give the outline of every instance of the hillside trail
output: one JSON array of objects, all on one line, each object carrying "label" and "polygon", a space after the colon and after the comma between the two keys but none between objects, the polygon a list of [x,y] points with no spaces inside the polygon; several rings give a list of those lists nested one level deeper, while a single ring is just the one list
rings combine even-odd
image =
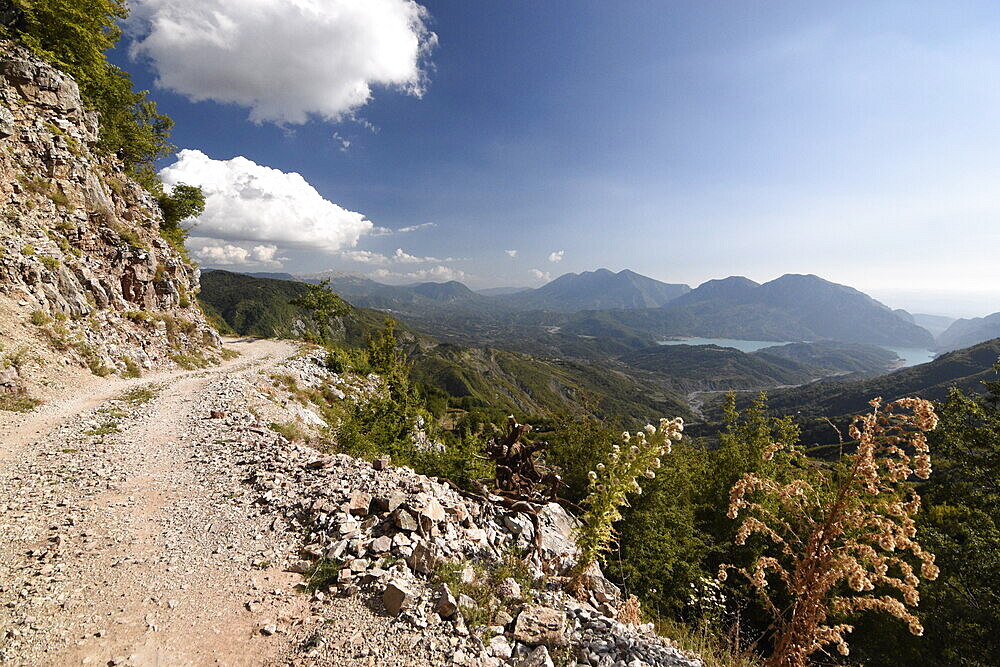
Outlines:
[{"label": "hillside trail", "polygon": [[[0,600],[0,662],[19,664],[263,664],[283,661],[294,635],[284,630],[309,615],[308,598],[291,590],[302,577],[277,570],[283,544],[237,505],[219,501],[241,493],[229,479],[210,479],[191,462],[198,458],[195,424],[210,417],[206,400],[216,384],[234,375],[265,373],[297,351],[291,343],[269,340],[228,341],[225,346],[241,355],[208,370],[159,372],[136,380],[95,380],[29,414],[0,420]],[[144,404],[121,402],[123,391],[150,388],[156,395]],[[275,560],[248,565],[248,558],[272,553]]]}]

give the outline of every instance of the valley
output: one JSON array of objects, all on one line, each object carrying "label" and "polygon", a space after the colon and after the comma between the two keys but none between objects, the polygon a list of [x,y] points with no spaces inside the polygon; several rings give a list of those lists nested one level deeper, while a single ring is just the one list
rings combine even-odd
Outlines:
[{"label": "valley", "polygon": [[230,0],[0,0],[0,663],[15,665],[204,665],[458,667],[996,667],[1000,650],[1000,304],[990,183],[997,101],[990,88],[1000,13],[989,4],[907,7],[877,4],[716,7],[709,3],[447,3],[418,0]]},{"label": "valley", "polygon": [[[875,388],[890,396],[907,395],[911,368],[945,368],[936,384],[975,388],[975,377],[993,364],[977,350],[969,367],[936,360],[932,334],[862,293],[806,275],[762,285],[735,278],[709,282],[691,291],[664,284],[654,293],[670,296],[659,310],[645,307],[651,285],[630,272],[597,272],[560,277],[556,288],[586,307],[615,301],[616,309],[567,312],[527,309],[545,296],[525,297],[531,290],[519,290],[520,301],[477,294],[458,283],[393,286],[342,275],[331,277],[330,288],[355,305],[349,317],[339,319],[332,336],[350,346],[361,345],[388,314],[399,320],[416,379],[448,396],[453,407],[470,400],[527,415],[549,415],[588,409],[603,417],[628,422],[667,408],[709,423],[718,420],[719,398],[732,390],[747,398],[762,390],[773,395],[776,414],[798,413],[817,396],[854,394],[853,408],[861,410]],[[311,276],[305,282],[211,270],[203,275],[200,299],[226,330],[243,335],[299,337],[310,327],[308,315],[287,304],[320,278]],[[664,336],[651,325],[703,304],[741,304],[736,312],[752,313],[743,319],[723,307],[715,312],[716,332],[737,333],[753,322],[756,331],[776,333],[755,339],[681,335]],[[788,290],[799,290],[795,298],[849,309],[837,327],[853,326],[851,340],[866,326],[868,342],[831,338],[809,342],[792,342],[795,332],[823,330],[831,324],[818,314],[798,313],[794,327],[788,324],[791,311],[776,308]],[[758,306],[747,296],[765,288],[779,296],[755,297]],[[884,323],[874,329],[872,312]],[[684,334],[706,325],[694,323]]]}]

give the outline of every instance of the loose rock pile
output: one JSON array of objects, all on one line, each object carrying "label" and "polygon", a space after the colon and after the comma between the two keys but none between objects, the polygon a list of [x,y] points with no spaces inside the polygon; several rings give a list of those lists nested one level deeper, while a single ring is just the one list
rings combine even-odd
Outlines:
[{"label": "loose rock pile", "polygon": [[[277,437],[267,444],[257,440],[241,462],[248,470],[247,480],[270,513],[284,517],[289,529],[306,535],[299,559],[288,562],[288,568],[311,579],[321,575],[330,586],[315,593],[314,601],[323,605],[332,596],[361,596],[412,627],[460,639],[454,661],[472,664],[551,664],[551,653],[558,651],[573,664],[700,665],[654,635],[651,625],[633,628],[616,621],[621,593],[598,573],[590,577],[588,599],[582,602],[563,592],[558,583],[574,564],[577,552],[573,537],[576,520],[557,503],[531,504],[463,492],[445,481],[428,478],[382,459],[370,463],[341,454],[325,455]],[[495,593],[510,603],[493,618],[494,625],[470,629],[467,616],[477,614],[476,601],[435,582],[443,563],[452,563],[464,585],[475,586],[478,577],[510,556],[523,557],[534,581],[524,591],[514,579],[501,582]],[[305,355],[283,365],[306,383],[330,380],[309,366],[318,360]]]}]

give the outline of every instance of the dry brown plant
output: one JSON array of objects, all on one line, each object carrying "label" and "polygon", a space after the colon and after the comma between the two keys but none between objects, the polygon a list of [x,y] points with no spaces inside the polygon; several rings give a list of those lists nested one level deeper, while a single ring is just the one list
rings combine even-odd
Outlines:
[{"label": "dry brown plant", "polygon": [[[853,419],[848,432],[857,443],[856,453],[842,456],[842,465],[826,475],[780,482],[773,478],[747,474],[731,488],[728,517],[743,517],[735,541],[742,546],[753,533],[765,536],[772,543],[771,553],[758,557],[747,569],[722,564],[718,578],[725,579],[729,569],[744,574],[763,597],[773,617],[774,651],[765,663],[770,667],[797,667],[806,665],[811,655],[832,645],[843,656],[850,652],[845,637],[854,627],[845,623],[828,624],[828,616],[867,611],[887,613],[903,621],[916,636],[924,629],[909,608],[918,606],[919,575],[934,580],[938,573],[933,557],[916,542],[915,516],[921,500],[905,481],[912,476],[925,479],[930,475],[930,456],[925,434],[938,424],[932,403],[918,398],[904,398],[882,406],[882,399],[871,400],[872,412]],[[777,459],[779,471],[807,470],[803,452],[776,444],[763,453],[765,460]],[[770,583],[780,583],[782,590],[771,589]]]},{"label": "dry brown plant", "polygon": [[626,625],[637,626],[641,625],[641,608],[639,600],[635,595],[629,595],[629,597],[623,602],[618,611],[617,620],[621,623]]}]

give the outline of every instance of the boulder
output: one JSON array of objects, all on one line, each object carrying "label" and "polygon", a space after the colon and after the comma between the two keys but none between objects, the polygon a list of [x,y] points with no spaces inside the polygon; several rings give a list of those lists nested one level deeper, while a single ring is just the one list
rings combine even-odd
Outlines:
[{"label": "boulder", "polygon": [[406,585],[400,580],[393,580],[387,585],[382,597],[383,603],[387,612],[394,616],[398,615],[401,611],[411,605],[415,596]]},{"label": "boulder", "polygon": [[564,628],[566,624],[566,612],[538,605],[526,607],[516,619],[513,637],[523,643],[530,645],[537,645],[560,646],[566,643]]},{"label": "boulder", "polygon": [[497,587],[497,594],[500,599],[505,601],[511,599],[520,598],[522,593],[520,585],[512,578],[508,577],[499,583]]},{"label": "boulder", "polygon": [[376,554],[388,552],[392,547],[393,542],[392,538],[383,535],[373,540],[369,545],[370,551]]},{"label": "boulder", "polygon": [[555,667],[546,645],[539,645],[517,664],[521,667]]},{"label": "boulder", "polygon": [[15,131],[15,122],[12,112],[7,108],[0,105],[0,139],[8,137],[13,135]]},{"label": "boulder", "polygon": [[438,599],[436,604],[435,609],[442,619],[450,619],[458,610],[458,603],[454,596],[451,592],[447,585],[442,583],[437,588]]},{"label": "boulder", "polygon": [[491,653],[494,657],[506,660],[511,658],[513,650],[506,638],[502,636],[496,636],[490,639],[488,645]]},{"label": "boulder", "polygon": [[426,574],[431,574],[439,563],[443,560],[437,547],[433,545],[429,545],[425,543],[417,544],[412,553],[406,560],[407,564],[414,570]]},{"label": "boulder", "polygon": [[416,520],[410,513],[403,509],[398,509],[394,514],[394,521],[397,527],[403,531],[412,532],[417,530],[418,526]]},{"label": "boulder", "polygon": [[372,500],[372,495],[361,491],[356,491],[351,494],[349,502],[349,513],[359,516],[367,516]]}]

